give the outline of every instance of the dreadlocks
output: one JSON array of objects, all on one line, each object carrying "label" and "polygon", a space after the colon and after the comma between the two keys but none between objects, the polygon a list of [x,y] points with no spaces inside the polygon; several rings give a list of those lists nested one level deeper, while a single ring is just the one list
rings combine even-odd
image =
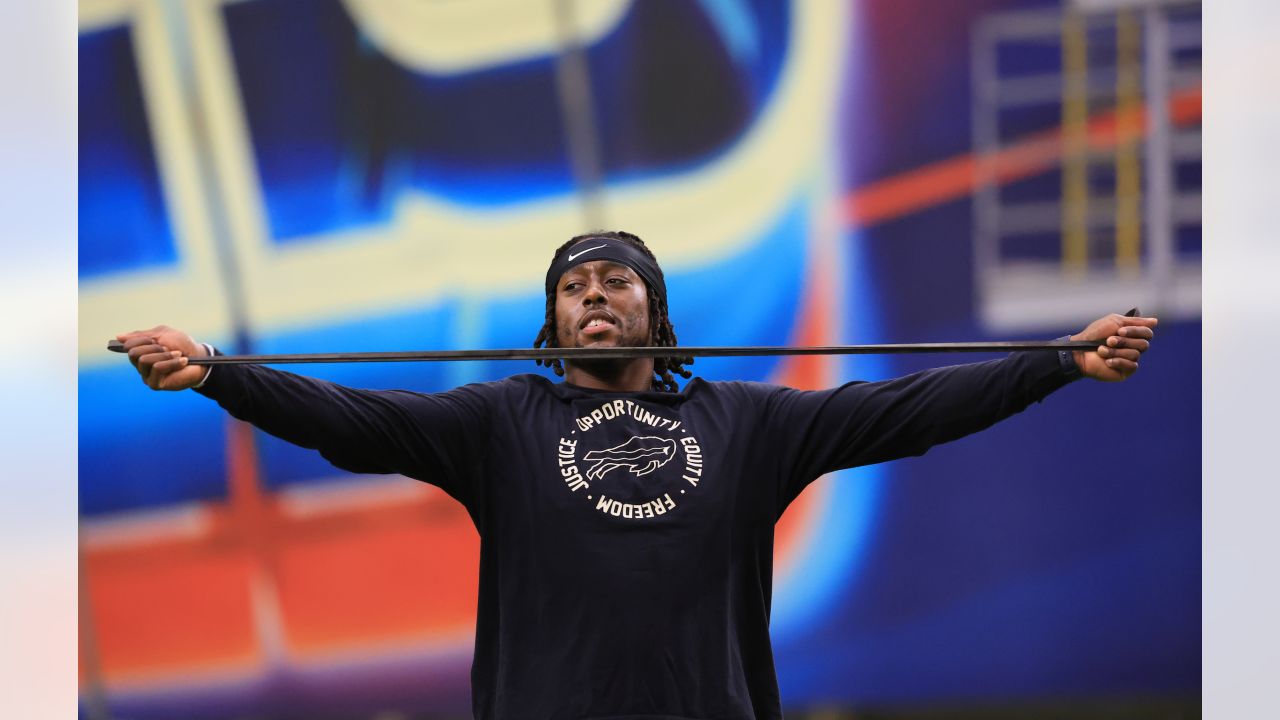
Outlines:
[{"label": "dreadlocks", "polygon": [[[649,345],[656,347],[677,347],[676,334],[668,316],[667,302],[651,287],[647,287],[650,323]],[[684,365],[693,363],[693,357],[672,356],[655,358],[654,367],[653,389],[657,391],[678,392],[679,388],[673,374],[689,379],[693,374]],[[604,238],[623,241],[633,245],[656,263],[656,259],[652,252],[638,236],[622,231],[597,231],[574,237],[558,248],[552,258],[558,257],[565,249],[585,240],[600,239]],[[557,329],[555,319],[556,293],[548,292],[546,298],[545,322],[535,340],[533,348],[548,347],[557,347]],[[560,359],[534,361],[541,365],[551,367],[557,376],[563,376],[565,371]]]}]

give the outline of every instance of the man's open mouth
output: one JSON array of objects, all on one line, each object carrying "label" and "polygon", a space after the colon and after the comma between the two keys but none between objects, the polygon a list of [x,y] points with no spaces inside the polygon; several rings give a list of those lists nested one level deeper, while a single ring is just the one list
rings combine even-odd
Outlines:
[{"label": "man's open mouth", "polygon": [[615,326],[616,322],[613,316],[605,312],[599,311],[594,311],[585,316],[580,324],[580,328],[588,335],[597,334]]}]

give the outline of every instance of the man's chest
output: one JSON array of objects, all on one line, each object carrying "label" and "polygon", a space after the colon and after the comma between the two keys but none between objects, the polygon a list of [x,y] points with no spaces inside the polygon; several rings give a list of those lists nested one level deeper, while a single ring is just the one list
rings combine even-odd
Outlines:
[{"label": "man's chest", "polygon": [[501,441],[492,449],[495,473],[492,498],[498,517],[516,513],[528,519],[604,528],[646,526],[674,528],[722,523],[726,513],[752,513],[752,507],[770,500],[770,468],[762,462],[749,426],[742,417],[695,404],[661,404],[635,399],[587,398],[551,405],[506,428],[514,452],[505,457]]}]

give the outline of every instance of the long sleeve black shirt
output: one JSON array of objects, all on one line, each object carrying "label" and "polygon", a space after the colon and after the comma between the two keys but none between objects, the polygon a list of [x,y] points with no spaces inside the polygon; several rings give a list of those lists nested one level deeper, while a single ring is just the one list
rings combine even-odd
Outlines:
[{"label": "long sleeve black shirt", "polygon": [[255,366],[220,366],[200,390],[234,415],[294,444],[316,449],[335,466],[358,473],[398,473],[437,485],[465,506],[481,536],[478,617],[472,674],[473,710],[476,718],[780,718],[781,709],[768,630],[775,521],[806,485],[826,472],[918,454],[1007,418],[1070,381],[1054,352],[1017,354],[1001,360],[942,368],[877,383],[854,382],[819,392],[756,383],[691,381],[681,393],[594,391],[527,374],[435,394],[360,390]]}]

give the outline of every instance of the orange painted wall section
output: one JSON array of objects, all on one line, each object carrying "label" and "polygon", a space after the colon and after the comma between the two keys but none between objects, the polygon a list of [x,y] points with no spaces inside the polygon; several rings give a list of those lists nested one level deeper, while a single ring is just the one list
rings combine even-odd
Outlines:
[{"label": "orange painted wall section", "polygon": [[430,644],[433,637],[469,634],[475,623],[480,541],[467,513],[459,504],[441,495],[426,505],[396,507],[364,513],[339,523],[326,522],[327,527],[300,529],[281,543],[279,554],[279,580],[280,602],[291,652],[303,656],[384,644]]},{"label": "orange painted wall section", "polygon": [[103,677],[107,682],[155,679],[159,677],[247,669],[260,665],[261,655],[254,629],[250,584],[256,566],[244,544],[226,537],[208,542],[159,545],[126,550],[90,552],[84,557],[86,584]]}]

